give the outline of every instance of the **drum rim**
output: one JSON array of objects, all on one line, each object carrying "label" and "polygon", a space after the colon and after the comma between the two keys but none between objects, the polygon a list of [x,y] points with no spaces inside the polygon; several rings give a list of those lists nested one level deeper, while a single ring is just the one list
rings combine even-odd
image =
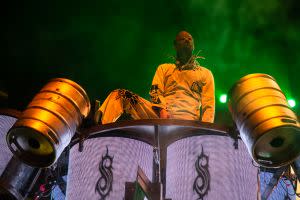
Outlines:
[{"label": "drum rim", "polygon": [[15,200],[20,199],[24,199],[23,195],[15,188],[11,186],[12,185],[6,183],[6,182],[1,180],[0,183],[0,187],[2,188],[3,192],[7,192],[10,197],[12,197],[12,195]]},{"label": "drum rim", "polygon": [[[83,87],[74,81],[66,78],[52,78],[54,79],[50,79],[48,83],[53,82],[63,82],[72,86],[83,96],[87,103],[89,108],[91,108],[91,105],[89,97],[87,93]],[[43,89],[42,87],[41,92]]]},{"label": "drum rim", "polygon": [[13,117],[17,119],[21,117],[22,112],[16,109],[8,108],[0,108],[0,115],[3,115]]},{"label": "drum rim", "polygon": [[[167,146],[178,140],[183,139],[187,137],[199,136],[204,135],[214,135],[219,136],[232,137],[229,133],[230,128],[220,125],[194,120],[165,119],[141,119],[137,120],[123,121],[100,125],[96,125],[86,129],[82,130],[81,134],[82,134],[84,140],[101,137],[122,137],[137,140],[148,144],[154,146],[156,145],[155,137],[156,137],[155,131],[152,133],[141,133],[136,135],[132,134],[126,134],[122,135],[121,131],[135,127],[153,127],[154,129],[158,129],[161,127],[178,126],[178,129],[187,128],[198,130],[207,131],[209,132],[205,134],[193,133],[189,134],[177,133],[169,133],[162,136],[161,137],[162,142]],[[70,150],[76,144],[81,142],[81,138],[77,137],[73,137],[70,146]],[[214,131],[214,133],[211,132]]]},{"label": "drum rim", "polygon": [[229,101],[228,101],[229,103],[231,99],[235,89],[237,85],[242,83],[248,80],[253,78],[260,77],[268,78],[276,82],[275,78],[268,74],[260,73],[251,73],[253,74],[248,74],[244,76],[234,83],[232,87],[228,90],[227,94]]}]

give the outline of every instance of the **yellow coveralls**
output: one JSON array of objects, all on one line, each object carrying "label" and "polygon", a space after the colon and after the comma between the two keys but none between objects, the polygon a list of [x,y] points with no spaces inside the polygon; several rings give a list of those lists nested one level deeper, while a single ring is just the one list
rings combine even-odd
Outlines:
[{"label": "yellow coveralls", "polygon": [[161,64],[157,69],[152,82],[152,86],[150,91],[151,101],[150,102],[135,94],[127,90],[121,89],[117,89],[110,93],[97,112],[96,115],[100,113],[102,114],[101,119],[102,124],[115,122],[121,115],[125,113],[130,115],[132,119],[152,119],[159,118],[159,109],[166,109],[170,116],[169,118],[191,120],[200,120],[204,122],[213,122],[215,111],[214,79],[210,70],[195,64],[193,68],[184,69],[180,69],[174,64]]}]

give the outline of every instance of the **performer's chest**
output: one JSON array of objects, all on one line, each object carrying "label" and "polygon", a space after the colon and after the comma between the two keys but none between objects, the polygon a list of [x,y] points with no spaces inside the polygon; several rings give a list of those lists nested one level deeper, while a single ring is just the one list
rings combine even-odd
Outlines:
[{"label": "performer's chest", "polygon": [[165,89],[170,91],[179,90],[183,90],[199,94],[201,93],[202,89],[205,84],[205,78],[201,70],[174,70],[172,73],[168,73],[165,78]]}]

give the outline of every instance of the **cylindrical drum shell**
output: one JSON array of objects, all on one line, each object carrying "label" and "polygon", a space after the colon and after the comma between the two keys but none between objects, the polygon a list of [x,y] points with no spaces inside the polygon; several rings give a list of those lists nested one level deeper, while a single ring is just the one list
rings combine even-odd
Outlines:
[{"label": "cylindrical drum shell", "polygon": [[300,125],[295,114],[289,107],[285,96],[273,77],[265,74],[250,74],[240,79],[230,90],[228,106],[234,120],[241,135],[241,136],[254,160],[259,164],[266,167],[280,167],[289,164],[300,155],[300,147],[297,143],[300,139]]},{"label": "cylindrical drum shell", "polygon": [[29,165],[37,167],[47,167],[54,163],[64,149],[70,142],[76,130],[81,123],[83,118],[87,116],[90,110],[90,102],[88,97],[84,90],[79,85],[72,81],[65,79],[60,78],[56,79],[53,79],[41,89],[41,90],[33,99],[26,108],[21,117],[10,130],[7,136],[7,141],[12,152],[21,159],[21,160]]},{"label": "cylindrical drum shell", "polygon": [[8,147],[6,140],[6,135],[9,130],[17,120],[21,114],[21,112],[16,110],[8,109],[0,109],[0,176],[7,165],[10,159],[11,159],[13,155],[9,148]]},{"label": "cylindrical drum shell", "polygon": [[64,97],[68,98],[74,105],[75,103],[75,108],[77,108],[84,117],[87,117],[91,108],[89,99],[86,93],[82,87],[76,83],[72,81],[67,79],[57,78],[58,79],[53,79],[46,85],[41,89],[41,92],[50,91],[48,92],[53,92],[59,94]]},{"label": "cylindrical drum shell", "polygon": [[40,168],[36,168],[29,166],[22,162],[14,156],[13,156],[9,162],[3,173],[0,178],[0,199],[7,200],[21,200],[26,199],[27,196],[33,187],[40,173]]}]

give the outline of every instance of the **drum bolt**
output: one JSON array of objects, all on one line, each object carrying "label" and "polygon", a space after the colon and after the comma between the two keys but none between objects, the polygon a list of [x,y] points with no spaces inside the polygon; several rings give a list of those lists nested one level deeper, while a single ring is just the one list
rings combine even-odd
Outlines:
[{"label": "drum bolt", "polygon": [[15,143],[11,143],[11,145],[12,149],[16,152],[17,151],[17,147],[16,147]]},{"label": "drum bolt", "polygon": [[260,159],[258,157],[258,161],[261,163],[262,163],[270,165],[274,163],[272,161]]},{"label": "drum bolt", "polygon": [[271,146],[275,148],[281,147],[283,145],[284,141],[285,140],[281,137],[276,137],[275,139],[274,137],[270,143]]},{"label": "drum bolt", "polygon": [[38,149],[40,147],[40,143],[35,139],[33,138],[29,138],[28,141],[29,146],[35,149]]}]

